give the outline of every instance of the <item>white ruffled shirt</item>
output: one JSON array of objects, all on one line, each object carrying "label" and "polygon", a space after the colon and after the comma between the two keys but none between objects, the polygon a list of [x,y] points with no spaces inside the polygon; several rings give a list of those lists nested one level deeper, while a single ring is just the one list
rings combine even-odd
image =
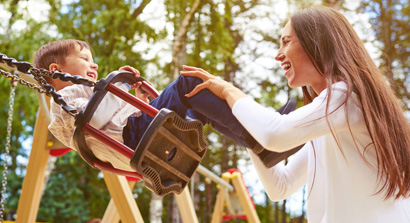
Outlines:
[{"label": "white ruffled shirt", "polygon": [[[137,117],[141,115],[141,111],[114,95],[108,92],[94,113],[93,117],[90,122],[91,125],[107,134],[118,141],[123,142],[122,136],[123,128],[127,125],[128,117],[133,116]],[[53,99],[51,99],[50,108],[51,124],[47,127],[55,137],[66,146],[75,150],[76,150],[73,139],[73,135],[75,128],[75,119],[61,108]],[[125,157],[91,136],[86,136],[86,140],[89,147],[97,158],[105,162],[110,162],[114,167],[128,171],[134,171],[129,164],[130,160]],[[82,85],[73,85],[64,88],[58,92],[63,98],[67,104],[72,106],[79,111],[84,111],[93,93],[93,88]],[[115,83],[116,86],[125,91],[129,90],[125,84],[121,83]]]},{"label": "white ruffled shirt", "polygon": [[[410,199],[384,199],[384,193],[377,193],[380,188],[377,173],[377,163],[376,156],[372,142],[365,124],[360,105],[356,95],[352,94],[346,104],[342,104],[346,96],[347,85],[343,82],[333,84],[328,114],[328,120],[324,119],[326,109],[327,89],[323,91],[310,103],[286,115],[281,115],[273,110],[262,106],[249,98],[242,98],[235,103],[233,109],[234,114],[256,140],[267,149],[278,152],[286,151],[306,142],[305,146],[292,157],[287,165],[279,164],[269,169],[265,167],[258,157],[250,150],[250,155],[268,196],[275,201],[285,199],[291,195],[306,184],[308,193],[307,208],[308,223],[410,223]],[[332,125],[332,131],[329,127],[328,122]]]}]

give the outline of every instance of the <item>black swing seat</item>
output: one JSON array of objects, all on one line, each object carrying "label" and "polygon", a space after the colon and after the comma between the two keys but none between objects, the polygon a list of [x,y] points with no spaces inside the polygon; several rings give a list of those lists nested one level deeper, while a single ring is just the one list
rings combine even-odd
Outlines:
[{"label": "black swing seat", "polygon": [[202,160],[207,148],[207,144],[203,136],[203,126],[200,121],[183,119],[174,112],[167,109],[161,109],[150,125],[139,143],[131,160],[131,167],[143,176],[143,179],[146,186],[159,195],[164,195],[172,192],[181,193],[184,188],[187,184]]},{"label": "black swing seat", "polygon": [[[76,117],[74,136],[74,142],[78,152],[84,161],[86,161],[92,167],[117,174],[137,177],[143,180],[146,187],[158,195],[163,196],[170,193],[175,193],[180,194],[190,180],[205,154],[208,146],[203,134],[203,126],[201,122],[197,120],[188,118],[184,119],[174,112],[164,108],[156,112],[155,117],[148,127],[138,145],[137,148],[130,148],[106,134],[102,131],[94,128],[89,123],[96,109],[108,91],[116,95],[143,111],[156,109],[132,95],[119,90],[123,97],[119,96],[117,91],[112,91],[115,87],[112,83],[121,82],[126,82],[131,85],[143,80],[134,76],[131,72],[123,71],[114,71],[96,84],[93,95],[84,111],[79,113]],[[130,168],[136,172],[116,168],[109,162],[100,160],[94,155],[93,151],[99,148],[93,148],[87,144],[86,138],[90,135],[98,139],[130,160]],[[146,84],[144,90],[149,92],[154,90],[147,89]]]}]

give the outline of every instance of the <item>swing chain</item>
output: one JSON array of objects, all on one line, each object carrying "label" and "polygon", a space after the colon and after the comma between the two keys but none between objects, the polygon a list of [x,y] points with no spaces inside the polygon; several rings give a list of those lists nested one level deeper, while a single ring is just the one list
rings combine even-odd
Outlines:
[{"label": "swing chain", "polygon": [[6,145],[5,149],[4,162],[3,167],[4,165],[2,184],[1,196],[0,207],[0,221],[3,222],[4,218],[3,213],[4,215],[5,207],[5,200],[7,184],[8,164],[8,158],[10,154],[11,136],[12,129],[13,113],[14,107],[15,89],[15,82],[16,81],[12,80],[10,81],[11,89],[9,100],[9,110],[8,115],[7,130]]},{"label": "swing chain", "polygon": [[68,73],[63,73],[56,71],[50,71],[43,68],[39,68],[31,67],[30,71],[26,72],[26,74],[31,74],[41,85],[45,85],[48,83],[47,82],[44,78],[44,76],[46,76],[53,79],[59,79],[65,82],[71,82],[75,84],[79,84],[92,87],[96,85],[96,82],[82,77],[77,75],[73,76]]},{"label": "swing chain", "polygon": [[44,77],[46,76],[52,79],[59,79],[66,82],[71,82],[75,84],[79,84],[88,86],[92,87],[96,85],[96,82],[80,76],[71,76],[70,74],[53,71],[52,72],[42,68],[37,68],[33,67],[30,63],[26,62],[19,62],[13,58],[9,58],[4,54],[0,54],[0,63],[4,63],[12,69],[16,69],[20,72],[30,75],[40,84],[38,85],[26,81],[15,74],[10,74],[9,72],[5,72],[0,69],[0,74],[8,78],[14,82],[15,80],[20,84],[28,87],[32,89],[36,90],[40,93],[44,93],[48,96],[53,97],[54,101],[62,107],[62,109],[75,118],[78,113],[76,109],[66,103],[61,95],[56,92],[53,86],[49,84]]},{"label": "swing chain", "polygon": [[27,81],[21,78],[16,75],[13,75],[8,72],[6,72],[0,69],[0,74],[6,77],[7,78],[12,82],[17,82],[21,85],[26,86],[39,92],[40,93],[46,93],[46,91],[40,86]]}]

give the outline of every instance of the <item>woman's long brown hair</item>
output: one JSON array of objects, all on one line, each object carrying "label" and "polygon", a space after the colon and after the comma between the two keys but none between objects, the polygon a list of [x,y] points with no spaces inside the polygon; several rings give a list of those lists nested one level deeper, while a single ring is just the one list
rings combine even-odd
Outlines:
[{"label": "woman's long brown hair", "polygon": [[[386,191],[386,198],[393,197],[397,199],[403,197],[410,197],[410,126],[397,99],[382,73],[377,67],[351,25],[342,14],[333,9],[325,7],[311,7],[298,12],[291,17],[291,25],[303,48],[316,68],[326,80],[328,90],[332,84],[338,81],[344,81],[348,88],[346,100],[353,92],[357,94],[360,101],[365,122],[377,156],[378,176],[381,187],[378,192]],[[304,99],[305,103],[309,103],[317,96],[310,87],[303,87]],[[331,91],[328,92],[326,111],[328,109]],[[371,146],[366,149],[373,149]]]}]

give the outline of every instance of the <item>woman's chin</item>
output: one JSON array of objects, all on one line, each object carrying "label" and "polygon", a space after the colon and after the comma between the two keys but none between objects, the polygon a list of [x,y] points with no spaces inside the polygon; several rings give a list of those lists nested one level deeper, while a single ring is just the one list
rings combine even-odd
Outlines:
[{"label": "woman's chin", "polygon": [[288,82],[288,86],[291,88],[294,88],[298,86],[295,86],[295,85],[292,78],[287,78]]}]

